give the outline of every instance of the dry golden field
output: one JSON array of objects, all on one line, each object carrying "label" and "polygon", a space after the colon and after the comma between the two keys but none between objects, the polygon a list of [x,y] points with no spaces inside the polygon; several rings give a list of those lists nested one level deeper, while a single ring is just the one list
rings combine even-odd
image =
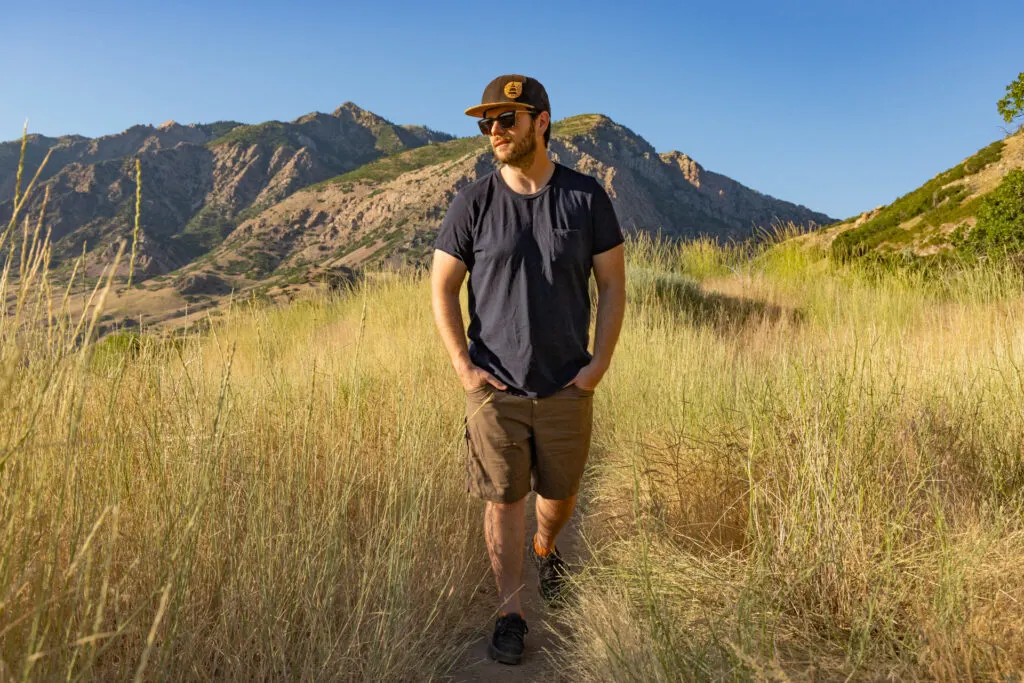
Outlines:
[{"label": "dry golden field", "polygon": [[[629,296],[626,324],[610,371],[596,392],[594,450],[582,490],[582,543],[589,549],[575,606],[563,612],[557,671],[570,680],[811,679],[1004,679],[1024,675],[1024,374],[1024,278],[1009,266],[953,267],[930,273],[841,264],[788,240],[763,248],[719,247],[706,242],[671,244],[638,237],[627,244]],[[116,335],[93,341],[91,312],[102,305],[104,281],[84,318],[62,312],[63,291],[46,277],[46,241],[19,226],[0,243],[8,268],[0,285],[0,300],[17,299],[0,322],[0,680],[257,679],[427,680],[451,677],[469,642],[487,630],[494,605],[479,596],[489,577],[477,503],[463,492],[462,394],[433,327],[425,276],[379,272],[342,295],[321,296],[280,308],[237,303],[210,331],[183,337]]]}]

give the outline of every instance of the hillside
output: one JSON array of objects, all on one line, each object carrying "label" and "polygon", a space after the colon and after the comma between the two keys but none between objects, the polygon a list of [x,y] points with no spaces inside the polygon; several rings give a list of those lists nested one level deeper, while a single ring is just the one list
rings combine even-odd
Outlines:
[{"label": "hillside", "polygon": [[[450,201],[461,188],[496,168],[486,137],[478,136],[417,149],[390,156],[301,191],[243,222],[217,249],[182,271],[232,276],[235,289],[243,289],[273,276],[294,283],[328,277],[333,273],[382,263],[416,265],[426,264],[433,238]],[[706,234],[719,239],[746,238],[758,227],[769,228],[773,222],[791,222],[804,225],[830,222],[828,216],[761,194],[719,174],[708,172],[687,156],[675,151],[659,155],[646,141],[628,129],[601,115],[583,115],[555,123],[550,149],[553,160],[598,178],[609,192],[623,227],[629,233],[660,231],[667,236],[688,238]]]},{"label": "hillside", "polygon": [[843,259],[871,256],[888,256],[895,255],[924,257],[953,252],[971,240],[971,234],[978,221],[978,216],[987,199],[991,199],[1012,172],[1024,168],[1024,129],[1003,139],[995,141],[955,166],[940,173],[918,188],[885,205],[826,227],[814,234],[801,237],[802,242],[828,248],[833,256]]},{"label": "hillside", "polygon": [[[180,125],[173,121],[169,121],[157,127],[149,125],[137,125],[117,134],[93,138],[76,135],[67,135],[54,138],[36,134],[27,136],[25,155],[26,174],[33,174],[48,152],[52,150],[49,162],[41,174],[40,180],[45,181],[56,175],[69,164],[75,163],[85,165],[118,159],[145,151],[171,148],[180,143],[203,144],[228,133],[243,124],[235,122],[218,122],[211,124],[198,124]],[[13,196],[22,144],[21,140],[0,143],[0,202],[7,201]]]},{"label": "hillside", "polygon": [[[55,262],[59,267],[86,250],[89,256],[88,272],[95,273],[110,261],[117,241],[130,237],[133,225],[135,192],[135,157],[141,159],[143,184],[143,220],[139,267],[143,276],[165,273],[187,264],[216,245],[248,214],[276,203],[298,189],[361,166],[384,155],[449,139],[447,135],[416,126],[398,126],[349,102],[330,114],[312,113],[287,123],[274,121],[256,125],[224,124],[182,126],[172,121],[158,127],[136,126],[122,133],[93,140],[77,137],[53,139],[33,136],[26,150],[26,175],[32,175],[50,146],[55,148],[42,176],[50,193],[46,217],[53,234]],[[9,142],[0,147],[0,223],[10,216],[20,142]],[[43,199],[43,191],[35,193],[28,212],[37,214]]]},{"label": "hillside", "polygon": [[[134,155],[142,161],[143,204],[135,289],[116,292],[105,326],[140,318],[175,326],[189,323],[188,313],[220,307],[229,296],[292,297],[307,288],[351,282],[363,268],[385,265],[423,266],[428,260],[433,239],[450,202],[459,189],[496,168],[486,137],[455,138],[420,127],[395,125],[348,102],[331,114],[312,113],[294,121],[244,125],[138,127],[112,139],[62,141],[77,151],[59,156],[58,169],[44,184],[50,195],[45,217],[54,243],[53,264],[57,277],[68,272],[74,259],[86,251],[86,276],[95,277],[112,261],[120,240],[131,241],[135,194]],[[625,231],[688,238],[704,235],[720,240],[744,239],[779,222],[811,227],[833,221],[827,215],[758,192],[704,167],[678,150],[659,153],[638,134],[602,115],[590,114],[555,122],[549,151],[555,161],[597,177],[609,193]],[[28,214],[38,215],[44,194],[39,187]],[[35,159],[46,140],[33,138],[30,145]],[[11,212],[10,197],[0,205],[0,221]],[[15,151],[13,143],[5,143],[3,160]],[[118,271],[124,281],[129,266],[123,261]]]}]

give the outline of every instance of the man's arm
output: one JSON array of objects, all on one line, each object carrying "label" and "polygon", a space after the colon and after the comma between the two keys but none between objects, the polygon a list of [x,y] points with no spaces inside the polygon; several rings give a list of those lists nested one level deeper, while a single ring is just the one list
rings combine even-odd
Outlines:
[{"label": "man's arm", "polygon": [[590,363],[581,370],[570,384],[575,384],[581,388],[590,390],[594,389],[610,366],[611,360],[621,329],[624,316],[626,295],[625,280],[624,245],[619,245],[593,256],[593,269],[598,291],[598,300],[593,358]]},{"label": "man's arm", "polygon": [[478,387],[487,382],[504,391],[508,387],[489,373],[473,364],[470,360],[459,299],[462,283],[468,271],[465,264],[457,258],[439,249],[434,251],[431,274],[432,304],[435,323],[451,360],[453,366],[464,388],[468,390]]}]

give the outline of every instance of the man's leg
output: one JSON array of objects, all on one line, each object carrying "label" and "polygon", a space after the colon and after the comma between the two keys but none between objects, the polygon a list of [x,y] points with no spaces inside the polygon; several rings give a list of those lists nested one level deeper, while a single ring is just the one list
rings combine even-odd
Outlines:
[{"label": "man's leg", "polygon": [[534,541],[535,551],[542,556],[555,548],[557,535],[569,520],[576,502],[579,485],[588,456],[592,430],[593,392],[572,385],[541,401],[535,420],[535,444],[537,452],[537,470],[535,479],[537,531]]},{"label": "man's leg", "polygon": [[538,494],[536,498],[535,508],[537,523],[537,533],[533,540],[535,551],[542,556],[555,548],[557,535],[570,518],[575,505],[577,495],[561,500],[551,500],[544,498]]},{"label": "man's leg", "polygon": [[485,537],[492,568],[497,585],[500,603],[499,613],[522,613],[520,597],[522,582],[523,549],[525,540],[525,497],[514,503],[503,503],[487,502],[485,508]]},{"label": "man's leg", "polygon": [[565,598],[569,569],[556,547],[557,535],[569,520],[575,505],[580,482],[589,452],[592,423],[593,392],[580,389],[573,384],[538,402],[534,424],[534,434],[537,457],[534,487],[538,494],[536,502],[537,532],[532,540],[531,557],[537,567],[540,592],[549,605],[561,604]]},{"label": "man's leg", "polygon": [[499,594],[499,613],[523,612],[519,595],[522,579],[523,549],[525,542],[525,499],[530,490],[532,402],[528,399],[512,396],[486,385],[467,393],[467,489],[485,501],[484,535]]}]

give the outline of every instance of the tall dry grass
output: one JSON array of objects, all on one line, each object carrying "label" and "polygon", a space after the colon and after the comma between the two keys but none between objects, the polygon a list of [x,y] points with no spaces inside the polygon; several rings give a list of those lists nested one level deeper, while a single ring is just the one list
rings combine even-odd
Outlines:
[{"label": "tall dry grass", "polygon": [[470,600],[488,575],[478,506],[464,494],[460,389],[436,339],[422,282],[393,277],[370,278],[359,291],[276,310],[240,302],[212,332],[171,341],[149,336],[95,339],[95,326],[116,265],[112,264],[82,319],[69,317],[66,294],[49,279],[45,217],[15,216],[4,235],[0,333],[0,680],[214,679],[219,680],[424,680],[444,675],[486,621],[488,606]]},{"label": "tall dry grass", "polygon": [[564,618],[574,628],[565,650],[574,676],[587,680],[802,679],[996,679],[1024,673],[1024,314],[1024,278],[1012,269],[949,269],[942,273],[889,272],[873,267],[837,266],[815,252],[788,242],[746,254],[742,262],[705,244],[672,246],[641,240],[629,252],[630,308],[615,360],[596,396],[595,457],[589,473],[586,530],[596,560],[581,578],[581,604]]},{"label": "tall dry grass", "polygon": [[[592,561],[580,577],[580,605],[563,613],[565,642],[558,669],[582,680],[997,678],[1023,673],[1024,475],[1023,279],[1016,271],[994,267],[927,273],[835,264],[812,250],[781,239],[771,247],[674,244],[641,238],[629,241],[629,315],[611,370],[597,392],[594,449],[581,500]],[[210,332],[172,341],[149,336],[94,339],[113,264],[81,319],[68,315],[66,287],[49,279],[45,216],[16,216],[0,238],[4,269],[0,287],[0,654],[0,680],[307,679],[420,680],[445,676],[470,640],[486,629],[489,604],[473,597],[488,575],[477,504],[463,493],[461,395],[429,318],[429,284],[423,277],[372,276],[357,290],[276,310],[241,302]]]}]

